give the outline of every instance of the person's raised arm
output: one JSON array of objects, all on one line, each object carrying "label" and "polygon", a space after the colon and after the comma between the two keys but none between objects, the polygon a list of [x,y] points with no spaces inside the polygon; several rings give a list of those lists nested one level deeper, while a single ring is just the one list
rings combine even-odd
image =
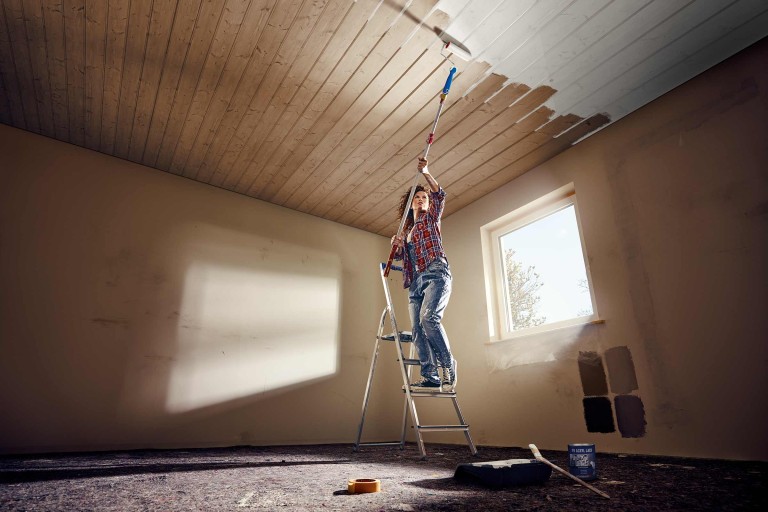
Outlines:
[{"label": "person's raised arm", "polygon": [[430,173],[428,169],[428,160],[420,157],[417,165],[419,170],[425,178],[432,192],[437,192],[440,190],[440,186],[434,178]]}]

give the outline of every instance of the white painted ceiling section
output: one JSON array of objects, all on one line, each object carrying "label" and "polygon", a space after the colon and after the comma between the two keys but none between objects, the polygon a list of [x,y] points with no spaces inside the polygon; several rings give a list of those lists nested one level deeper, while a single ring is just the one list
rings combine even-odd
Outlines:
[{"label": "white painted ceiling section", "polygon": [[471,51],[473,59],[491,64],[489,72],[508,77],[507,83],[522,83],[534,89],[543,84],[558,91],[544,104],[560,115],[571,113],[587,118],[598,113],[606,113],[612,122],[617,120],[768,35],[768,0],[442,0],[434,7],[450,15],[451,22],[443,29]]}]

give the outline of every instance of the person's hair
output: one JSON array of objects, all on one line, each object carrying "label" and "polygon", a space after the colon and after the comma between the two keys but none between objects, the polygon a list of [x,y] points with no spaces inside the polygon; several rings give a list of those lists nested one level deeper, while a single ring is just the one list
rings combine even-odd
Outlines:
[{"label": "person's hair", "polygon": [[[397,210],[397,214],[398,222],[402,217],[404,212],[408,209],[408,216],[404,228],[406,229],[411,226],[414,222],[414,218],[413,213],[412,204],[407,204],[410,194],[410,188],[401,198]],[[414,198],[417,192],[426,192],[425,186],[420,185],[416,185],[414,193]]]}]

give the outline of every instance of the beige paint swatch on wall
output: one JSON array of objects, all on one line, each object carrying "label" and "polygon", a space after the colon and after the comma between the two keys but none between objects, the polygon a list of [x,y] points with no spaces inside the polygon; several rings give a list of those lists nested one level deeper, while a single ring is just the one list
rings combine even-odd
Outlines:
[{"label": "beige paint swatch on wall", "polygon": [[634,366],[631,354],[628,347],[624,346],[618,346],[606,350],[604,354],[605,360],[607,366],[611,391],[616,394],[627,394],[638,389],[638,385]]}]

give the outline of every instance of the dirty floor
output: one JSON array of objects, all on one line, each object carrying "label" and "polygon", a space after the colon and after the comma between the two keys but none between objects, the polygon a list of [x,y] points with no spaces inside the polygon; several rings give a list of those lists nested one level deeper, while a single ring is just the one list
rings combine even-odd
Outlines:
[{"label": "dirty floor", "polygon": [[[577,511],[764,510],[768,496],[768,463],[602,454],[597,457],[598,479],[590,483],[611,496],[609,501],[555,472],[544,485],[490,489],[474,483],[452,478],[458,463],[500,460],[532,457],[528,449],[481,447],[477,457],[472,457],[466,446],[428,444],[429,460],[421,461],[415,446],[409,444],[404,451],[396,447],[366,447],[354,453],[350,445],[333,445],[137,451],[0,457],[0,511],[222,511],[227,510],[298,511],[494,511],[498,510]],[[373,478],[381,480],[381,493],[348,495],[348,478]],[[543,455],[560,467],[567,467],[567,453],[543,450]]]}]

